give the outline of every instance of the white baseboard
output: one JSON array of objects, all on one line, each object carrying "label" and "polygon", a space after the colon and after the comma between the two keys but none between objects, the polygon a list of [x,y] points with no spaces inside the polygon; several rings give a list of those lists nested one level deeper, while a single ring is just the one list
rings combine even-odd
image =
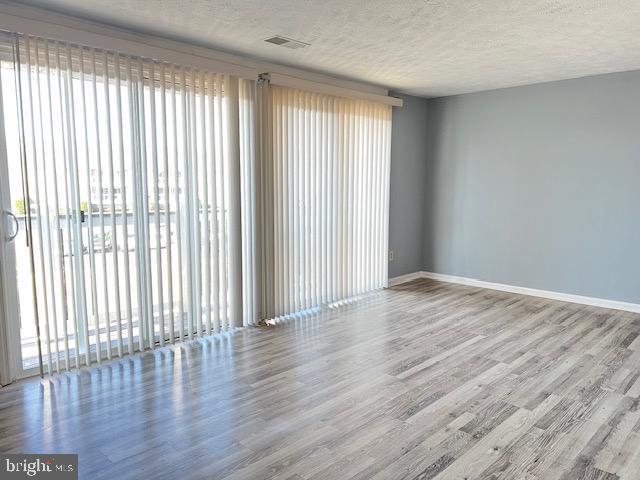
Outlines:
[{"label": "white baseboard", "polygon": [[391,278],[388,279],[388,287],[399,285],[414,280],[421,278],[427,278],[423,274],[426,272],[414,272]]},{"label": "white baseboard", "polygon": [[578,295],[510,285],[496,283],[475,279],[431,272],[420,271],[389,279],[389,286],[397,285],[420,278],[427,278],[439,281],[477,287],[550,299],[599,307],[640,313],[640,304],[619,301]]}]

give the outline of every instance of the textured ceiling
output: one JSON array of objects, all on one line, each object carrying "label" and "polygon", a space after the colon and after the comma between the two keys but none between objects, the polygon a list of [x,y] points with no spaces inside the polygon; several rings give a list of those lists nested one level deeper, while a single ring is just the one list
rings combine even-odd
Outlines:
[{"label": "textured ceiling", "polygon": [[[197,0],[27,0],[31,4],[111,24],[208,46],[222,50],[380,85],[391,89],[424,96],[440,96],[619,71],[640,69],[640,0],[251,0],[243,1]],[[293,50],[265,43],[263,39],[278,34],[312,44],[303,50]]]}]

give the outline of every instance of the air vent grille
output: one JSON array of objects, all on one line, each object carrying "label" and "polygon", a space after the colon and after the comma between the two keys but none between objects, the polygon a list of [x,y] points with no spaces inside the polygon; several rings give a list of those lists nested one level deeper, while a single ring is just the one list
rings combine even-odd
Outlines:
[{"label": "air vent grille", "polygon": [[266,42],[292,49],[299,49],[304,48],[311,45],[310,44],[296,40],[277,35],[263,40]]}]

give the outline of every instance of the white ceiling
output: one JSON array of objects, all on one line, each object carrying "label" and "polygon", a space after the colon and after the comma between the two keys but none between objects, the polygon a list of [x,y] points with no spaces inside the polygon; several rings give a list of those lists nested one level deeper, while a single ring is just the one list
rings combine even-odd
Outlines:
[{"label": "white ceiling", "polygon": [[[255,0],[235,1],[211,0],[27,0],[31,4],[123,27],[195,43],[234,53],[239,53],[291,66],[300,67],[379,85],[395,90],[423,96],[441,96],[613,72],[640,69],[640,0]],[[310,43],[309,48],[293,50],[265,43],[264,39],[277,34]]]}]

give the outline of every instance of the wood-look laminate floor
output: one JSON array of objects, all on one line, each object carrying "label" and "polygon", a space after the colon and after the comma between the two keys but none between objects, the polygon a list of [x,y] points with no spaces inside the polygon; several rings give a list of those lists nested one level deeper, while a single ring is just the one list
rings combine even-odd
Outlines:
[{"label": "wood-look laminate floor", "polygon": [[251,328],[223,338],[201,340],[188,346],[160,349],[142,356],[40,382],[36,380],[21,382],[0,390],[0,452],[79,452],[81,479],[207,478],[216,479],[519,479],[639,479],[640,473],[640,315],[421,279],[378,293],[360,302],[266,328]]}]

